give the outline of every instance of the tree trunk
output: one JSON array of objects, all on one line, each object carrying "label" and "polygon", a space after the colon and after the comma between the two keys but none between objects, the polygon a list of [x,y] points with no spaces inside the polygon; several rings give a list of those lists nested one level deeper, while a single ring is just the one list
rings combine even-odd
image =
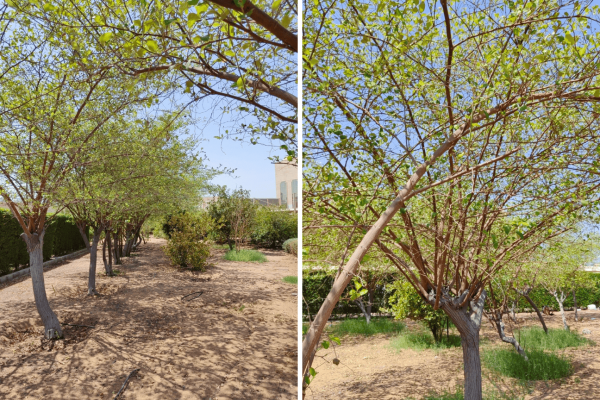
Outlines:
[{"label": "tree trunk", "polygon": [[46,339],[57,339],[63,336],[61,326],[56,315],[51,309],[46,295],[43,271],[43,238],[45,233],[45,229],[39,236],[35,233],[29,237],[25,233],[21,234],[21,238],[26,242],[30,260],[30,270],[36,307],[44,325],[44,335]]},{"label": "tree trunk", "polygon": [[374,303],[374,296],[375,288],[370,288],[368,292],[368,302],[366,307],[368,315],[369,315],[369,320],[371,319],[372,311],[372,307]]},{"label": "tree trunk", "polygon": [[546,334],[549,333],[542,315],[539,309],[528,295],[528,293],[527,292],[523,292],[521,293],[520,293],[528,302],[536,312],[541,323]]},{"label": "tree trunk", "polygon": [[111,276],[113,275],[112,268],[113,251],[112,250],[112,239],[111,235],[109,231],[106,231],[106,238],[108,257],[108,264],[105,265],[105,271],[107,276]]},{"label": "tree trunk", "polygon": [[516,310],[516,302],[514,299],[511,304],[510,313],[510,317],[515,323],[517,322],[516,317],[515,308]]},{"label": "tree trunk", "polygon": [[[471,300],[468,304],[461,308],[458,307],[460,302],[459,298],[447,298],[440,302],[442,308],[453,322],[457,328],[460,334],[463,353],[464,373],[464,398],[470,400],[482,400],[482,389],[481,366],[479,347],[479,333],[486,295],[484,289],[477,300]],[[435,299],[435,293],[431,299]]]},{"label": "tree trunk", "polygon": [[576,291],[574,288],[573,293],[573,297],[575,313],[575,322],[578,322],[577,302],[576,297]]},{"label": "tree trunk", "polygon": [[562,320],[564,327],[564,329],[568,331],[570,330],[568,325],[566,321],[566,318],[563,304],[566,297],[562,291],[560,296],[557,295],[559,294],[555,291],[552,293],[558,303],[561,314]]},{"label": "tree trunk", "polygon": [[113,242],[113,250],[114,264],[116,265],[120,265],[121,263],[119,251],[119,235],[118,231],[113,234],[114,239]]},{"label": "tree trunk", "polygon": [[105,238],[103,242],[102,252],[103,256],[103,263],[106,271],[107,267],[107,260],[106,255],[107,239],[105,235]]},{"label": "tree trunk", "polygon": [[355,303],[358,305],[362,312],[365,317],[367,324],[369,324],[371,319],[370,310],[366,309],[364,303],[361,298],[359,298],[355,300]]},{"label": "tree trunk", "polygon": [[493,320],[500,337],[502,341],[513,345],[518,353],[528,362],[528,358],[523,349],[515,338],[506,336],[504,330],[505,326],[502,320],[502,313],[496,312],[492,319]]},{"label": "tree trunk", "polygon": [[97,261],[97,250],[98,244],[102,230],[102,226],[98,226],[100,227],[95,228],[91,246],[90,247],[90,262],[89,266],[88,289],[88,295],[97,295],[98,293],[96,290],[95,281]]}]

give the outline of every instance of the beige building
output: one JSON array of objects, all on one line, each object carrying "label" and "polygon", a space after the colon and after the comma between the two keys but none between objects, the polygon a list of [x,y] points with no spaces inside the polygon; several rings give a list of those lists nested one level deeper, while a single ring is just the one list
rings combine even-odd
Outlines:
[{"label": "beige building", "polygon": [[278,197],[281,205],[285,205],[287,209],[297,210],[298,206],[298,167],[296,162],[286,162],[283,161],[275,163],[276,189],[277,197]]}]

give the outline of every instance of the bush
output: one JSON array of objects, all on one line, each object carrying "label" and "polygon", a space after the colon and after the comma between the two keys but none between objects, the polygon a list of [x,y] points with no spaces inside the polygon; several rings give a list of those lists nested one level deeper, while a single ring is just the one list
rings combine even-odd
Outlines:
[{"label": "bush", "polygon": [[214,221],[205,213],[202,212],[198,213],[183,213],[170,217],[168,230],[170,237],[165,248],[165,253],[170,259],[173,264],[183,267],[201,271],[205,270],[207,260],[210,256],[211,243],[206,238],[210,230],[214,225]]},{"label": "bush", "polygon": [[442,309],[434,310],[432,306],[423,300],[410,283],[405,280],[398,280],[388,287],[388,291],[392,292],[389,298],[390,310],[397,319],[403,319],[407,318],[415,320],[420,320],[424,321],[431,332],[436,342],[441,340],[445,326],[448,321],[448,317]]},{"label": "bush", "polygon": [[255,262],[266,262],[267,260],[265,256],[261,253],[255,250],[248,250],[245,249],[241,250],[230,250],[225,254],[224,258],[229,261]]},{"label": "bush", "polygon": [[270,247],[276,247],[280,245],[284,242],[289,239],[298,237],[298,225],[297,214],[282,209],[267,207],[261,207],[257,210],[254,228],[251,234],[252,243],[263,245]]},{"label": "bush", "polygon": [[509,350],[505,349],[494,349],[483,353],[483,360],[487,367],[503,375],[523,380],[548,380],[557,379],[571,375],[573,371],[573,367],[568,359],[542,350],[534,350],[526,352],[529,360],[527,361],[513,349]]},{"label": "bush", "polygon": [[286,240],[281,247],[287,252],[291,254],[296,255],[298,254],[298,239],[296,238]]}]

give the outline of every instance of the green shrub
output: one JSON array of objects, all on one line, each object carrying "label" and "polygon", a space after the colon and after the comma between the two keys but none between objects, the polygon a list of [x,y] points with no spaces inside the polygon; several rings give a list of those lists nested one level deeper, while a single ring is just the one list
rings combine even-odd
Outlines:
[{"label": "green shrub", "polygon": [[549,329],[547,335],[541,327],[528,327],[514,332],[514,335],[522,346],[527,350],[555,350],[570,347],[576,347],[591,344],[590,340],[583,337],[576,333],[564,330],[565,329]]},{"label": "green shrub", "polygon": [[236,250],[230,250],[225,254],[224,258],[229,261],[255,262],[260,262],[260,263],[268,261],[267,260],[263,253],[258,252],[260,251],[243,249],[238,251]]},{"label": "green shrub", "polygon": [[493,349],[495,350],[484,351],[482,359],[487,367],[503,375],[528,381],[537,380],[548,380],[557,379],[571,375],[574,370],[569,360],[561,356],[541,350],[536,350],[526,351],[529,360],[527,361],[513,349]]},{"label": "green shrub", "polygon": [[405,280],[399,280],[388,286],[388,291],[392,293],[389,298],[390,310],[397,319],[403,319],[407,318],[415,320],[420,320],[424,321],[431,332],[435,341],[440,341],[443,335],[444,329],[448,321],[448,317],[442,309],[434,310],[432,306],[423,300],[410,283]]},{"label": "green shrub", "polygon": [[168,222],[169,226],[168,230],[170,237],[165,248],[165,253],[170,259],[173,264],[183,267],[201,271],[205,269],[207,260],[210,256],[211,243],[206,238],[209,232],[214,225],[214,221],[204,212],[198,213],[183,213],[176,215],[170,217]]},{"label": "green shrub", "polygon": [[235,241],[239,242],[246,239],[252,232],[255,222],[255,218],[257,207],[250,198],[250,192],[241,188],[230,192],[224,187],[219,187],[215,194],[215,201],[210,202],[207,209],[210,216],[216,223],[214,228],[211,233],[213,239],[227,242],[233,251]]},{"label": "green shrub", "polygon": [[298,254],[298,239],[296,238],[286,240],[281,247],[287,252],[291,254],[296,255]]},{"label": "green shrub", "polygon": [[250,235],[253,243],[272,247],[276,247],[280,245],[284,242],[289,239],[298,237],[298,225],[297,214],[281,209],[270,207],[261,207],[257,210],[254,228]]},{"label": "green shrub", "polygon": [[331,326],[331,331],[338,336],[345,335],[359,335],[368,336],[380,333],[400,333],[406,326],[401,322],[386,318],[372,318],[370,323],[367,325],[365,318],[357,318],[355,319],[347,319]]},{"label": "green shrub", "polygon": [[[4,275],[12,272],[22,266],[28,265],[29,259],[25,242],[20,237],[23,231],[17,220],[12,215],[11,211],[0,210],[0,275]],[[61,256],[85,248],[85,244],[77,227],[70,216],[60,214],[52,216],[49,223],[46,227],[43,243],[43,257],[44,261],[48,260],[53,256]]]}]

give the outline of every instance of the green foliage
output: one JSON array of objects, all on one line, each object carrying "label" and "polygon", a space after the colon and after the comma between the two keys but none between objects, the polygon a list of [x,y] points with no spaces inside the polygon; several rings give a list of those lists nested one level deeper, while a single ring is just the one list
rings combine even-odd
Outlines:
[{"label": "green foliage", "polygon": [[532,350],[526,352],[529,360],[527,361],[513,349],[494,349],[492,350],[484,351],[482,355],[482,360],[487,367],[503,375],[524,380],[548,380],[557,379],[571,375],[573,371],[571,363],[567,358],[541,350]]},{"label": "green foliage", "polygon": [[230,250],[225,254],[224,258],[229,261],[255,262],[263,263],[267,261],[266,257],[261,252],[254,250],[243,249],[241,250]]},{"label": "green foliage", "polygon": [[391,347],[397,350],[406,349],[420,350],[431,349],[441,349],[457,347],[461,347],[461,341],[460,336],[455,335],[443,336],[438,340],[435,340],[433,336],[428,332],[409,332],[399,335],[390,342]]},{"label": "green foliage", "polygon": [[298,237],[298,223],[297,214],[281,209],[269,207],[261,207],[257,210],[256,219],[256,224],[254,229],[251,234],[252,241],[254,243],[271,247],[276,247],[280,245],[284,242],[289,239]]},{"label": "green foliage", "polygon": [[[0,276],[13,272],[21,265],[28,265],[29,259],[25,242],[20,237],[23,231],[18,222],[9,211],[4,210],[0,210]],[[53,256],[61,256],[85,248],[85,244],[77,227],[70,216],[62,215],[53,216],[46,228],[46,232],[44,236],[43,251],[44,262],[48,260]]]},{"label": "green foliage", "polygon": [[525,350],[555,350],[570,347],[577,347],[591,344],[592,342],[588,339],[581,336],[579,334],[562,329],[549,329],[547,335],[541,327],[529,327],[514,332],[514,335]]},{"label": "green foliage", "polygon": [[165,248],[165,252],[173,264],[183,267],[201,271],[205,269],[207,260],[210,256],[210,243],[206,238],[209,232],[214,225],[214,221],[205,212],[194,213],[188,212],[173,216],[169,219],[170,229],[170,237]]},{"label": "green foliage", "polygon": [[[302,294],[303,298],[302,305],[304,315],[308,312],[312,315],[316,314],[331,289],[337,268],[303,268]],[[355,288],[349,285],[344,291],[340,300],[334,309],[331,315],[350,314],[359,314],[363,312],[360,309],[351,299],[350,292]],[[394,279],[392,276],[386,276],[374,293],[372,313],[383,312],[387,305],[387,293],[383,286],[393,283]],[[308,303],[309,309],[305,308]]]},{"label": "green foliage", "polygon": [[291,254],[296,255],[298,254],[298,239],[296,238],[291,238],[293,239],[288,239],[283,243],[282,248],[287,252]]},{"label": "green foliage", "polygon": [[296,276],[287,276],[283,278],[283,281],[288,283],[297,285],[298,281],[298,277]]},{"label": "green foliage", "polygon": [[392,320],[388,318],[372,318],[368,325],[365,318],[357,318],[353,319],[346,319],[331,326],[331,331],[338,336],[345,335],[356,335],[369,336],[379,334],[400,333],[405,329],[405,325],[401,322]]},{"label": "green foliage", "polygon": [[249,229],[243,229],[241,233],[243,237],[237,239],[244,239],[247,234],[249,235],[255,220],[256,208],[249,196],[249,191],[240,188],[231,192],[225,187],[219,187],[214,194],[215,200],[209,203],[207,211],[216,223],[213,231],[213,235],[216,240],[227,242],[232,250],[234,248],[236,225],[242,222],[246,223]]},{"label": "green foliage", "polygon": [[[586,307],[590,304],[600,305],[600,273],[584,272],[583,273],[590,284],[588,287],[580,287],[576,289],[577,307]],[[545,305],[552,307],[556,310],[558,310],[558,304],[555,298],[543,287],[535,287],[529,294],[530,297],[538,307]],[[565,300],[564,307],[568,308],[574,306],[572,293],[570,293]],[[518,305],[519,309],[531,308],[529,304],[524,298],[520,298]]]},{"label": "green foliage", "polygon": [[432,306],[423,300],[423,298],[418,294],[410,283],[404,280],[397,280],[388,289],[391,293],[389,300],[390,309],[393,315],[398,319],[403,319],[407,318],[415,320],[420,320],[424,321],[432,333],[436,343],[442,339],[443,331],[448,317],[442,309],[434,310]]}]

